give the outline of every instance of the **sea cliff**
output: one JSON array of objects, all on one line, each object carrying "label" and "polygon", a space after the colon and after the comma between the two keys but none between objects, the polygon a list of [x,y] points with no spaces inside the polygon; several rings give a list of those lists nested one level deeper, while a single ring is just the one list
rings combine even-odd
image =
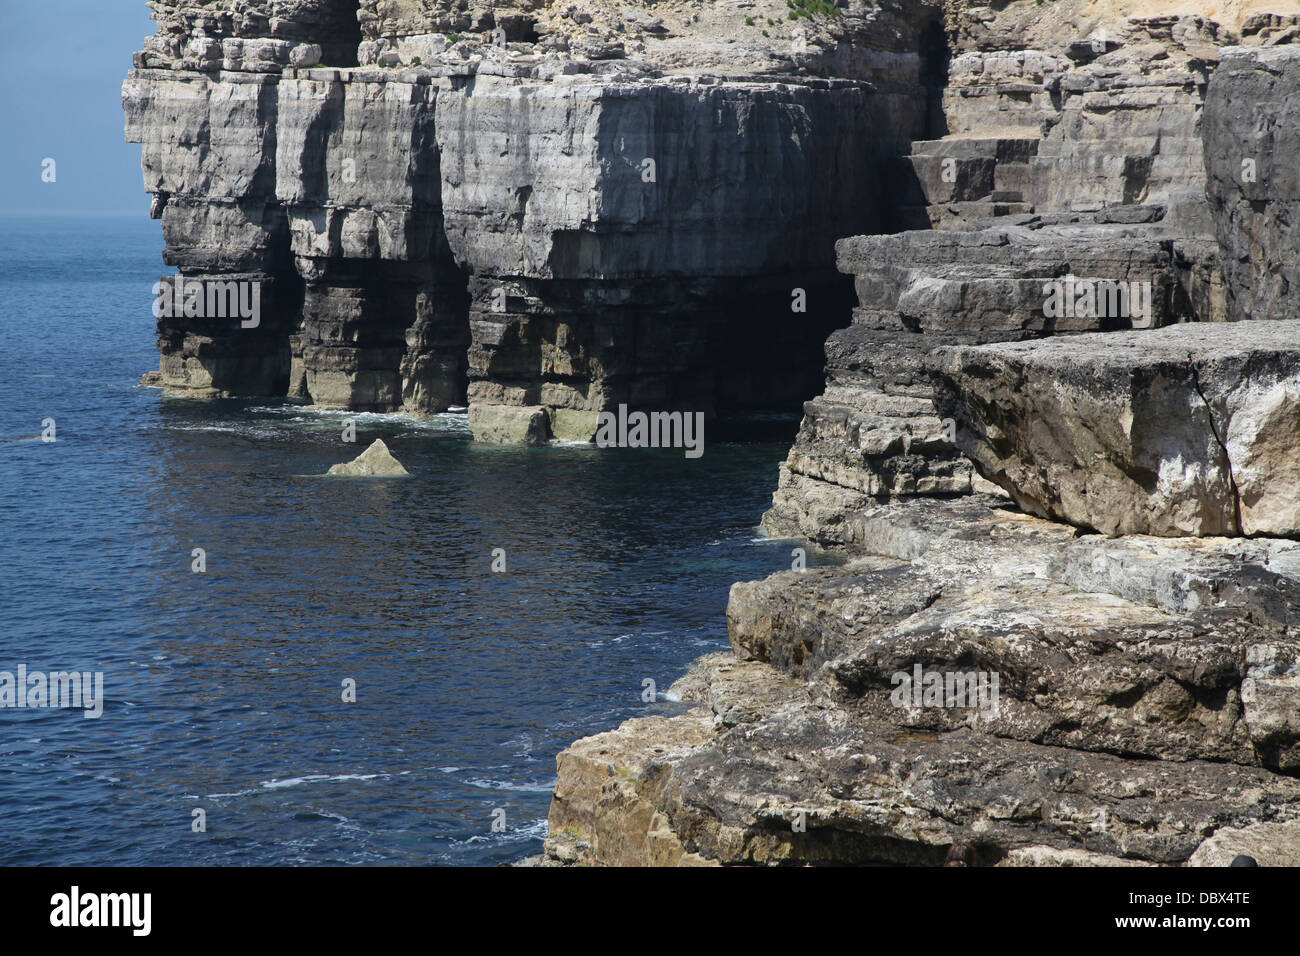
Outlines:
[{"label": "sea cliff", "polygon": [[320,407],[429,414],[464,403],[479,442],[592,441],[600,414],[622,406],[713,414],[802,403],[804,417],[762,524],[768,532],[843,552],[845,564],[735,584],[727,613],[731,652],[701,658],[672,690],[685,714],[636,718],[560,753],[545,861],[602,864],[864,863],[998,865],[1219,865],[1238,852],[1279,863],[1300,846],[1300,342],[1288,278],[1295,270],[1292,106],[1300,89],[1300,11],[1235,5],[1215,19],[1157,0],[1134,12],[1118,4],[772,0],[473,4],[443,0],[289,0],[154,3],[158,34],[147,39],[122,89],[128,139],[143,143],[143,175],[166,241],[165,261],[193,281],[256,283],[263,299],[257,324],[182,312],[159,317],[160,383],[171,396],[287,395]]}]

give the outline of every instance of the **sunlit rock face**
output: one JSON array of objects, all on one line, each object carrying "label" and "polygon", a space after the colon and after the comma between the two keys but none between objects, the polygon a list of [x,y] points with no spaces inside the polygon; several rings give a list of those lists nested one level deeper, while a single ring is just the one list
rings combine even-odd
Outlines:
[{"label": "sunlit rock face", "polygon": [[356,477],[406,477],[410,474],[392,454],[385,443],[381,439],[377,439],[353,461],[332,465],[327,474],[333,476]]},{"label": "sunlit rock face", "polygon": [[[821,393],[805,404],[803,425],[785,464],[764,527],[833,545],[845,544],[846,518],[855,508],[895,495],[951,496],[1000,490],[977,471],[957,444],[955,419],[937,412],[932,399],[935,349],[1035,340],[1063,334],[1116,332],[1228,317],[1228,303],[1215,225],[1207,201],[1202,121],[1210,78],[1226,44],[1275,40],[1280,24],[1217,22],[1157,3],[1131,14],[1112,5],[1012,3],[998,9],[954,4],[946,21],[950,53],[942,99],[942,127],[913,142],[892,166],[896,191],[890,214],[897,234],[844,237],[837,245],[839,270],[854,278],[856,309],[826,343],[826,377]],[[1122,283],[1144,295],[1140,309],[1059,308],[1051,287],[1073,284],[1073,276],[1087,283]]]},{"label": "sunlit rock face", "polygon": [[[428,414],[463,403],[478,441],[533,444],[595,437],[601,413],[624,407],[710,413],[805,404],[765,528],[845,552],[848,563],[735,584],[728,605],[729,653],[701,658],[671,692],[686,713],[635,719],[561,752],[545,855],[554,864],[874,863],[1008,865],[1187,865],[1245,847],[1264,864],[1286,860],[1300,830],[1300,591],[1297,324],[1294,319],[1288,150],[1298,17],[1289,12],[1208,19],[1175,0],[975,3],[850,0],[835,13],[802,16],[781,0],[673,3],[398,0],[195,3],[158,1],[158,25],[123,86],[128,138],[143,143],[144,178],[167,242],[165,261],[189,280],[259,290],[257,317],[181,306],[158,316],[162,385],[174,395],[289,395],[324,407]],[[949,706],[946,681],[955,675],[976,697]],[[1079,297],[1100,283],[1123,298]]]},{"label": "sunlit rock face", "polygon": [[840,236],[888,228],[888,164],[923,127],[935,80],[923,71],[920,35],[940,17],[936,7],[856,3],[834,18],[790,20],[784,4],[755,4],[749,25],[705,8],[679,21],[628,11],[550,11],[539,5],[304,2],[157,5],[158,34],[148,40],[123,88],[128,138],[142,143],[145,179],[167,239],[166,261],[187,276],[256,279],[267,306],[257,328],[232,325],[225,316],[184,314],[159,317],[162,381],[169,392],[195,395],[288,394],[322,407],[427,414],[465,403],[485,441],[591,440],[599,412],[619,405],[703,412],[792,407],[818,388],[822,341],[841,321],[851,301],[850,283],[835,270],[833,244]]},{"label": "sunlit rock face", "polygon": [[1300,337],[1293,321],[1212,324],[1189,323],[1158,330],[1056,337],[1048,341],[940,350],[938,410],[957,419],[957,443],[984,475],[1002,486],[1024,510],[1112,535],[1147,534],[1166,536],[1267,535],[1300,536],[1300,459],[1294,444],[1300,433]]}]

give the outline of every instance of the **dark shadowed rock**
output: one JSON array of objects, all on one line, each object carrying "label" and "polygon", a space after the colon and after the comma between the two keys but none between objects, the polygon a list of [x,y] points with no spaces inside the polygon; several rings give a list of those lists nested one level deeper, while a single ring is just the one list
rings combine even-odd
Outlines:
[{"label": "dark shadowed rock", "polygon": [[1228,303],[1234,319],[1275,319],[1300,317],[1300,303],[1293,292],[1300,282],[1300,226],[1293,212],[1300,199],[1300,180],[1295,169],[1300,148],[1300,45],[1227,48],[1209,83],[1203,118],[1208,195],[1227,279]]}]

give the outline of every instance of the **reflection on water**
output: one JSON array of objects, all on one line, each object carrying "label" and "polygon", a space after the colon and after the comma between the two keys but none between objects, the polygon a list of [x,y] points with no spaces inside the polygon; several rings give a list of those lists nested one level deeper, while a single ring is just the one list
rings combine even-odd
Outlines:
[{"label": "reflection on water", "polygon": [[[271,401],[187,402],[134,386],[140,372],[155,365],[148,290],[159,272],[157,225],[129,220],[0,222],[0,280],[4,281],[6,350],[0,358],[0,570],[0,666],[104,671],[104,718],[86,721],[76,710],[0,710],[0,863],[124,864],[495,863],[539,851],[558,749],[649,708],[639,699],[643,677],[666,689],[694,656],[726,646],[724,608],[730,583],[789,567],[789,544],[755,539],[754,526],[771,497],[782,443],[711,444],[697,461],[673,451],[599,449],[573,445],[528,449],[475,445],[460,414],[416,422],[396,416],[357,415],[357,444],[341,443],[342,416]],[[328,466],[352,457],[380,436],[413,475],[401,480],[323,479]],[[38,433],[44,416],[58,421],[57,443],[14,441]],[[490,573],[492,549],[505,548],[508,572]],[[206,811],[207,833],[190,832],[194,808]],[[190,572],[194,548],[206,551],[206,574]],[[506,832],[490,832],[495,808],[506,810]],[[68,257],[68,271],[51,270],[41,255]],[[344,679],[356,681],[356,703],[341,701]]]}]

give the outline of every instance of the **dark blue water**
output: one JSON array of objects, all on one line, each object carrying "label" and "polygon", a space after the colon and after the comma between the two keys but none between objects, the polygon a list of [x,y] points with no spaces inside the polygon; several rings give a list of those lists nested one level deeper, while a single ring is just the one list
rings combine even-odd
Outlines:
[{"label": "dark blue water", "polygon": [[[726,647],[725,606],[729,584],[790,567],[790,544],[757,539],[754,527],[770,500],[785,444],[707,444],[703,458],[688,461],[680,452],[561,446],[533,450],[472,444],[462,415],[419,422],[396,416],[360,416],[356,446],[340,442],[341,418],[273,401],[172,401],[135,383],[156,366],[150,287],[162,272],[159,224],[143,218],[0,218],[0,669],[103,671],[106,703],[98,721],[75,709],[0,710],[0,864],[491,864],[540,851],[558,751],[574,740],[671,703],[642,703],[643,678],[665,689],[695,656]],[[381,436],[414,476],[405,480],[320,479],[330,464],[348,459]],[[507,574],[490,572],[493,548],[506,549]],[[56,442],[36,441],[46,417],[56,420]],[[191,572],[193,548],[206,549],[207,573]],[[207,832],[191,832],[193,809],[206,811]],[[356,680],[357,702],[341,701],[344,679]],[[495,810],[505,810],[503,833],[491,830]]]}]

